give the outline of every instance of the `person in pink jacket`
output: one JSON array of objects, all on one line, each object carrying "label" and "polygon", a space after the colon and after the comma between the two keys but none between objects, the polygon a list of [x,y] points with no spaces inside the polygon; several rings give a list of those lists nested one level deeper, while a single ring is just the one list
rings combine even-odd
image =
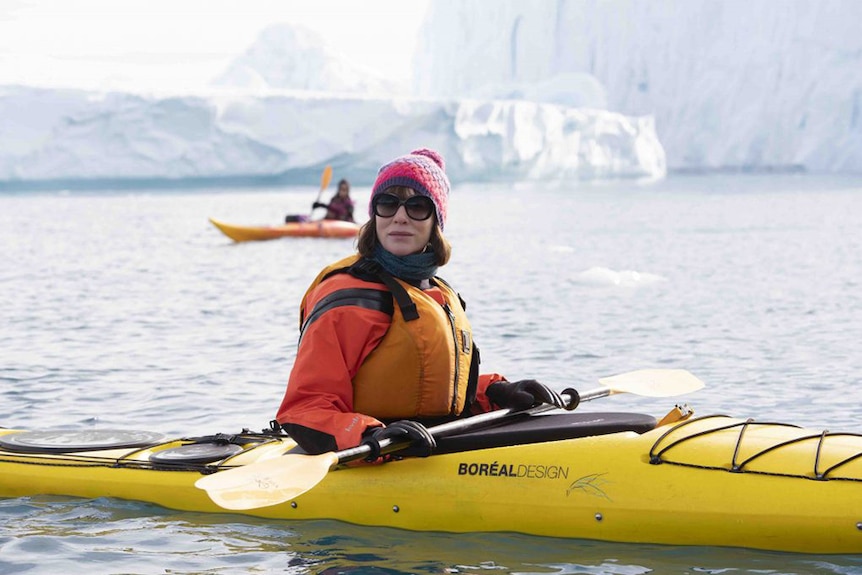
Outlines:
[{"label": "person in pink jacket", "polygon": [[337,191],[328,204],[325,204],[316,202],[313,206],[314,209],[320,207],[328,209],[323,219],[354,222],[354,202],[350,196],[350,183],[345,179],[341,179],[338,184]]}]

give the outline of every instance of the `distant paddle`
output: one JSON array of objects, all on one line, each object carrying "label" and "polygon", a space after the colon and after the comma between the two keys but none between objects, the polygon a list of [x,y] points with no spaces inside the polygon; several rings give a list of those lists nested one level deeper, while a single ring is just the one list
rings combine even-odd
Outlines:
[{"label": "distant paddle", "polygon": [[323,170],[321,177],[320,189],[317,198],[313,204],[312,211],[317,207],[320,202],[323,193],[328,186],[332,178],[333,171],[331,166],[327,165]]},{"label": "distant paddle", "polygon": [[[287,502],[314,488],[337,465],[367,457],[371,450],[366,444],[344,450],[314,455],[290,454],[219,472],[199,479],[194,485],[206,492],[217,505],[230,510],[249,510]],[[628,393],[649,397],[669,397],[689,393],[702,388],[704,384],[688,371],[675,369],[645,369],[600,379],[602,387],[584,393],[562,394],[568,405],[621,393]],[[552,405],[543,405],[521,411],[510,409],[493,411],[432,427],[428,429],[435,439],[482,428],[504,420],[529,413],[537,413],[554,409]],[[410,442],[393,442],[385,438],[380,443],[382,453],[391,453],[407,448]]]}]

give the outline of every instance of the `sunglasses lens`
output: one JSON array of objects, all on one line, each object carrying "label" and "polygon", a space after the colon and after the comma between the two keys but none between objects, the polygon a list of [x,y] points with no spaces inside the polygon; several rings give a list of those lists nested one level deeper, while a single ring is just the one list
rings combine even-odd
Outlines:
[{"label": "sunglasses lens", "polygon": [[414,220],[421,221],[428,219],[434,212],[434,205],[431,199],[424,196],[413,196],[403,201],[391,194],[378,194],[373,201],[373,212],[379,217],[386,218],[393,217],[397,212],[401,205],[405,206],[406,213],[408,217]]},{"label": "sunglasses lens", "polygon": [[386,218],[394,216],[400,206],[400,200],[395,196],[388,194],[381,194],[376,196],[374,202],[374,212],[377,216]]},{"label": "sunglasses lens", "polygon": [[408,216],[412,219],[421,221],[429,218],[433,212],[434,206],[432,201],[428,198],[424,196],[413,196],[405,201],[405,206]]}]

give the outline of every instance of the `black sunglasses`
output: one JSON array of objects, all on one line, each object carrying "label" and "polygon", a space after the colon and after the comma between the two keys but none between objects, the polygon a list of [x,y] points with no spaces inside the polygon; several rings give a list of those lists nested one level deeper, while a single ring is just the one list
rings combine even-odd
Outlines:
[{"label": "black sunglasses", "polygon": [[386,193],[382,193],[375,196],[372,202],[373,213],[378,217],[387,218],[393,217],[397,212],[399,208],[403,205],[409,218],[418,221],[424,221],[431,217],[435,210],[434,202],[428,197],[421,195],[415,195],[403,200],[392,194]]}]

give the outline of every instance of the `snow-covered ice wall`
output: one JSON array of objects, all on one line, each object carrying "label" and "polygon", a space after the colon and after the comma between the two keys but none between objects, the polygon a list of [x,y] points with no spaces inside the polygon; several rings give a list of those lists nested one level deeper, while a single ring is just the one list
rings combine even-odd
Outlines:
[{"label": "snow-covered ice wall", "polygon": [[381,164],[416,147],[434,147],[444,154],[453,181],[509,178],[554,180],[614,177],[662,177],[665,172],[664,151],[656,136],[652,118],[521,101],[387,99],[305,92],[209,92],[203,95],[158,96],[127,93],[107,93],[0,86],[0,186],[13,187],[36,181],[152,180],[202,178],[282,178],[293,182],[319,175],[321,167],[328,163],[349,174],[356,183],[370,182]]},{"label": "snow-covered ice wall", "polygon": [[435,97],[470,94],[488,98],[497,95],[597,106],[634,116],[653,115],[670,169],[802,169],[820,172],[862,172],[862,2],[855,0],[494,0],[433,0],[421,34],[415,60],[417,94]]}]

